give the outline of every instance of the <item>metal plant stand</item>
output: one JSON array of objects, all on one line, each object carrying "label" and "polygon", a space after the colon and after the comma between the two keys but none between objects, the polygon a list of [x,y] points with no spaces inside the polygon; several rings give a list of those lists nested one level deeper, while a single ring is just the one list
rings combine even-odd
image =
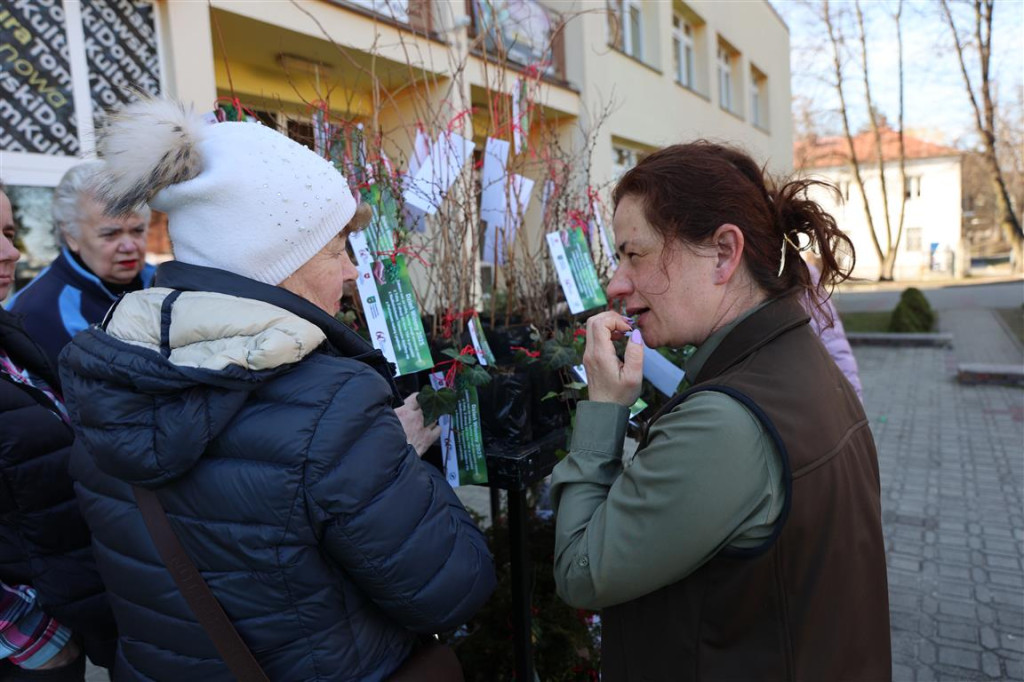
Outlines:
[{"label": "metal plant stand", "polygon": [[526,491],[530,485],[546,477],[557,462],[555,451],[565,443],[565,429],[558,429],[547,435],[526,445],[508,448],[489,446],[487,453],[488,475],[491,497],[492,523],[496,522],[500,508],[499,491],[505,489],[507,496],[512,599],[513,606],[512,617],[516,681],[531,682],[535,679],[531,634],[532,627],[531,608],[532,586],[527,531],[527,516]]}]

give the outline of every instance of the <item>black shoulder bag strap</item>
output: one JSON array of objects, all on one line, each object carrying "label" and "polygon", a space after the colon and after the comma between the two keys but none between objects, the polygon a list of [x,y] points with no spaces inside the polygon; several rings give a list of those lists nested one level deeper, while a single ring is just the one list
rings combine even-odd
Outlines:
[{"label": "black shoulder bag strap", "polygon": [[191,610],[207,634],[234,677],[241,682],[270,682],[268,678],[242,639],[194,564],[185,551],[171,525],[161,502],[153,491],[137,486],[133,486],[134,495],[147,529],[162,560]]}]

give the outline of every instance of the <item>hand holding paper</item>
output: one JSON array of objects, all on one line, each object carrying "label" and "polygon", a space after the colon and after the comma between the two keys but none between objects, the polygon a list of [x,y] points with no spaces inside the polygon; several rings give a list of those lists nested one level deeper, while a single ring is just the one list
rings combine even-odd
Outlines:
[{"label": "hand holding paper", "polygon": [[[613,402],[629,407],[635,403],[640,394],[643,376],[643,343],[639,330],[631,330],[630,326],[621,315],[613,311],[608,311],[590,318],[587,324],[587,341],[583,361],[587,373],[590,399],[599,402]],[[623,360],[619,359],[612,341],[613,335],[629,334],[629,339]]]}]

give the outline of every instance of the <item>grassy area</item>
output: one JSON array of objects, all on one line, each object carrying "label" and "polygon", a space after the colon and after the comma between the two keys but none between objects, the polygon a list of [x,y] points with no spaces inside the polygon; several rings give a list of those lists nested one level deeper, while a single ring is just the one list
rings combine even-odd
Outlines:
[{"label": "grassy area", "polygon": [[1006,325],[1022,344],[1024,344],[1024,311],[1020,308],[998,309],[997,311],[1001,316]]},{"label": "grassy area", "polygon": [[870,312],[854,312],[842,313],[840,317],[847,333],[872,332],[887,332],[891,315],[891,311],[872,311]]}]

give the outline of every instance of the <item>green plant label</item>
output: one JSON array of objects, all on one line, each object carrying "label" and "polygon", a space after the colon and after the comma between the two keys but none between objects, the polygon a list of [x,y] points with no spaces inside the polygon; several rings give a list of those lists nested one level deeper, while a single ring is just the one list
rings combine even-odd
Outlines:
[{"label": "green plant label", "polygon": [[360,193],[363,201],[371,207],[373,215],[371,221],[364,231],[371,254],[378,258],[384,258],[395,249],[394,236],[398,230],[399,207],[392,192],[387,186],[375,183],[364,189]]},{"label": "green plant label", "polygon": [[408,273],[404,254],[395,254],[389,258],[376,259],[364,231],[350,234],[350,241],[356,256],[358,272],[357,287],[373,343],[397,368],[396,375],[407,374],[433,367],[433,362],[417,304]]},{"label": "green plant label", "polygon": [[[451,415],[443,415],[437,420],[441,430],[440,443],[441,443],[445,477],[452,487],[463,485],[484,484],[488,481],[480,419],[478,394],[475,386],[469,385],[457,388],[458,396],[455,413]],[[436,390],[444,387],[444,373],[436,372],[430,375],[431,384]]]},{"label": "green plant label", "polygon": [[549,233],[546,237],[552,259],[570,310],[574,315],[608,303],[598,278],[592,256],[582,229],[573,228],[568,230]]}]

